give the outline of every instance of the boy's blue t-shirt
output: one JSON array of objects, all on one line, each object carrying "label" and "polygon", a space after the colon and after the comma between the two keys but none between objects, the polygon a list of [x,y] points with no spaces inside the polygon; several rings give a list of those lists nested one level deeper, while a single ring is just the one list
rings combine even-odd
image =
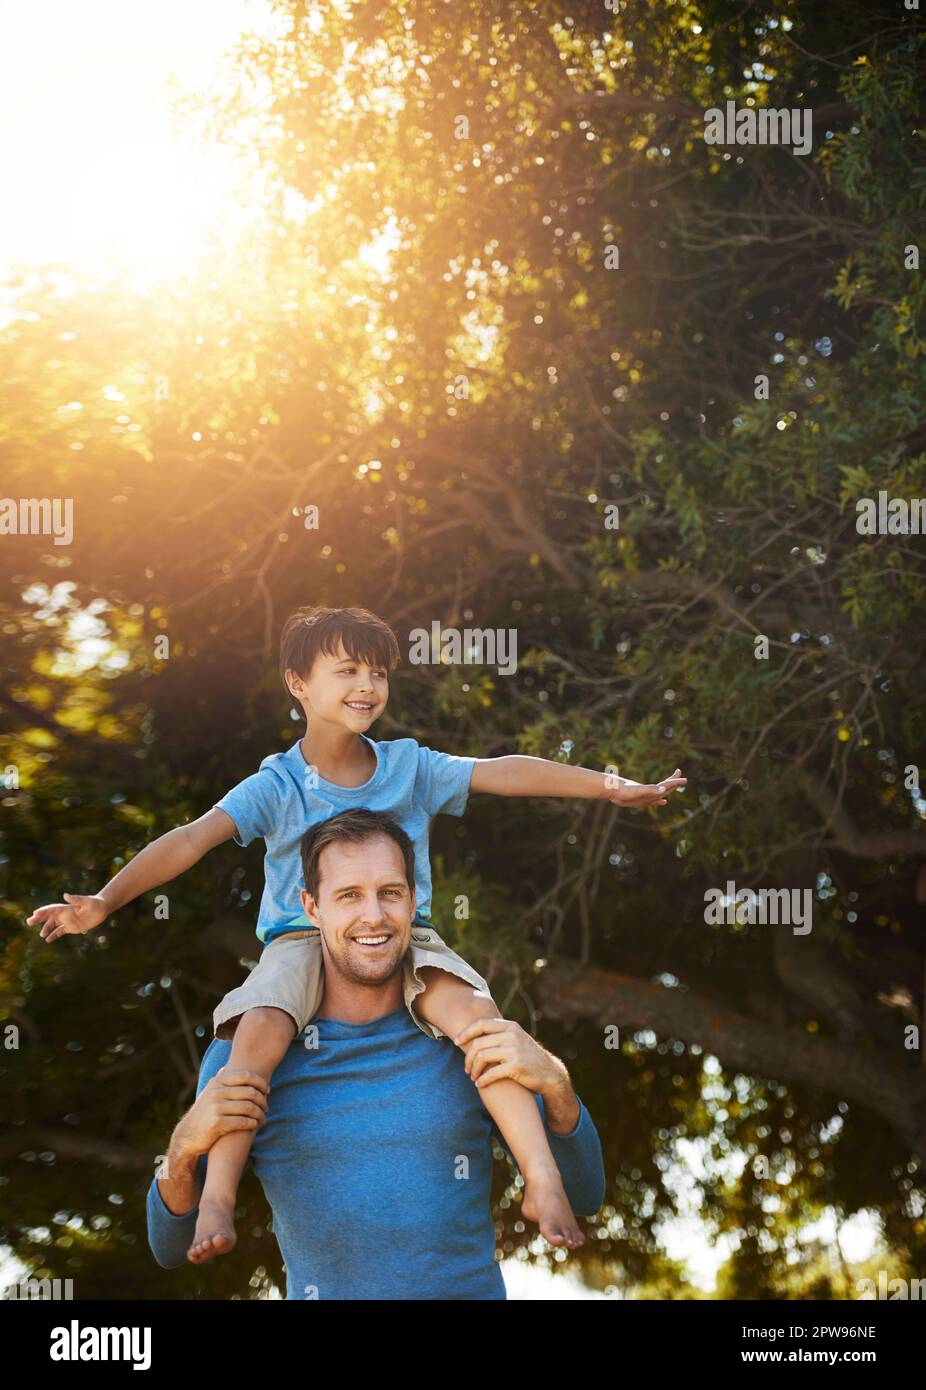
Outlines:
[{"label": "boy's blue t-shirt", "polygon": [[306,830],[345,809],[361,807],[389,813],[409,836],[414,847],[417,913],[426,919],[430,916],[431,886],[428,838],[431,819],[439,813],[461,816],[465,810],[475,757],[449,755],[420,745],[412,738],[378,741],[359,734],[371,746],[377,761],[375,773],[359,787],[343,787],[328,781],[306,762],[298,740],[288,751],[265,756],[257,771],[235,786],[214,805],[232,817],[236,827],[235,841],[244,848],[256,837],[265,838],[264,885],[256,931],[266,945],[280,935],[308,923],[301,909],[300,892],[304,885],[299,844]]}]

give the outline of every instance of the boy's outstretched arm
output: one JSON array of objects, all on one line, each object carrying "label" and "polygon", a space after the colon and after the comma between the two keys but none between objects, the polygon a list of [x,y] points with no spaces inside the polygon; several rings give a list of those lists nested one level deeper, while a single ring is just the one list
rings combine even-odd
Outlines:
[{"label": "boy's outstretched arm", "polygon": [[42,922],[40,936],[50,942],[65,934],[83,934],[95,928],[114,912],[140,895],[177,877],[200,860],[208,850],[236,835],[236,822],[225,812],[214,806],[209,812],[190,824],[176,827],[146,846],[95,895],[64,894],[65,902],[49,904],[38,908],[25,920],[29,926]]},{"label": "boy's outstretched arm", "polygon": [[617,805],[640,807],[655,804],[664,805],[672,792],[682,790],[687,781],[677,768],[673,774],[656,784],[641,784],[618,775],[614,768],[603,772],[525,755],[512,755],[489,759],[478,759],[473,768],[470,786],[470,793],[487,793],[506,796],[540,796],[606,799]]}]

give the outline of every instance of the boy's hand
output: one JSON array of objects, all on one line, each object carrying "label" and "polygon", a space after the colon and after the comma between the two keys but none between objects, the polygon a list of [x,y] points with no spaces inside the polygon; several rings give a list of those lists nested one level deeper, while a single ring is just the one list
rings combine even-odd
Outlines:
[{"label": "boy's hand", "polygon": [[50,942],[65,934],[84,934],[97,926],[106,919],[109,914],[101,895],[76,895],[64,893],[65,902],[46,905],[35,910],[26,920],[28,925],[43,922],[39,936]]},{"label": "boy's hand", "polygon": [[668,794],[680,789],[687,783],[687,778],[680,775],[680,769],[676,768],[672,776],[657,784],[641,784],[629,779],[622,778],[615,772],[608,772],[605,777],[605,797],[614,804],[629,807],[643,807],[654,804],[661,805],[667,804]]}]

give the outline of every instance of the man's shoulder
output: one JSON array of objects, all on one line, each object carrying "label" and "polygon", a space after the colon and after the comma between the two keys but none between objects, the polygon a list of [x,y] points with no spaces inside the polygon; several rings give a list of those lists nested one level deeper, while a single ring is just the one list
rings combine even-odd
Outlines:
[{"label": "man's shoulder", "polygon": [[206,1049],[201,1060],[197,1088],[197,1096],[222,1066],[227,1064],[231,1054],[232,1044],[230,1040],[213,1037]]}]

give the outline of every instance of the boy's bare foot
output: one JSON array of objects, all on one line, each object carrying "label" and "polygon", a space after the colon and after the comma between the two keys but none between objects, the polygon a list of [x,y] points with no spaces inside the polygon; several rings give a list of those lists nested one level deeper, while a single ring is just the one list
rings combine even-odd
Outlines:
[{"label": "boy's bare foot", "polygon": [[213,1198],[205,1197],[201,1200],[193,1241],[186,1255],[191,1263],[209,1263],[217,1255],[229,1253],[236,1243],[233,1205]]},{"label": "boy's bare foot", "polygon": [[542,1171],[530,1178],[525,1178],[525,1188],[521,1206],[522,1213],[528,1219],[537,1223],[543,1236],[553,1245],[575,1248],[586,1242],[565,1192],[558,1170],[554,1169],[551,1173]]}]

